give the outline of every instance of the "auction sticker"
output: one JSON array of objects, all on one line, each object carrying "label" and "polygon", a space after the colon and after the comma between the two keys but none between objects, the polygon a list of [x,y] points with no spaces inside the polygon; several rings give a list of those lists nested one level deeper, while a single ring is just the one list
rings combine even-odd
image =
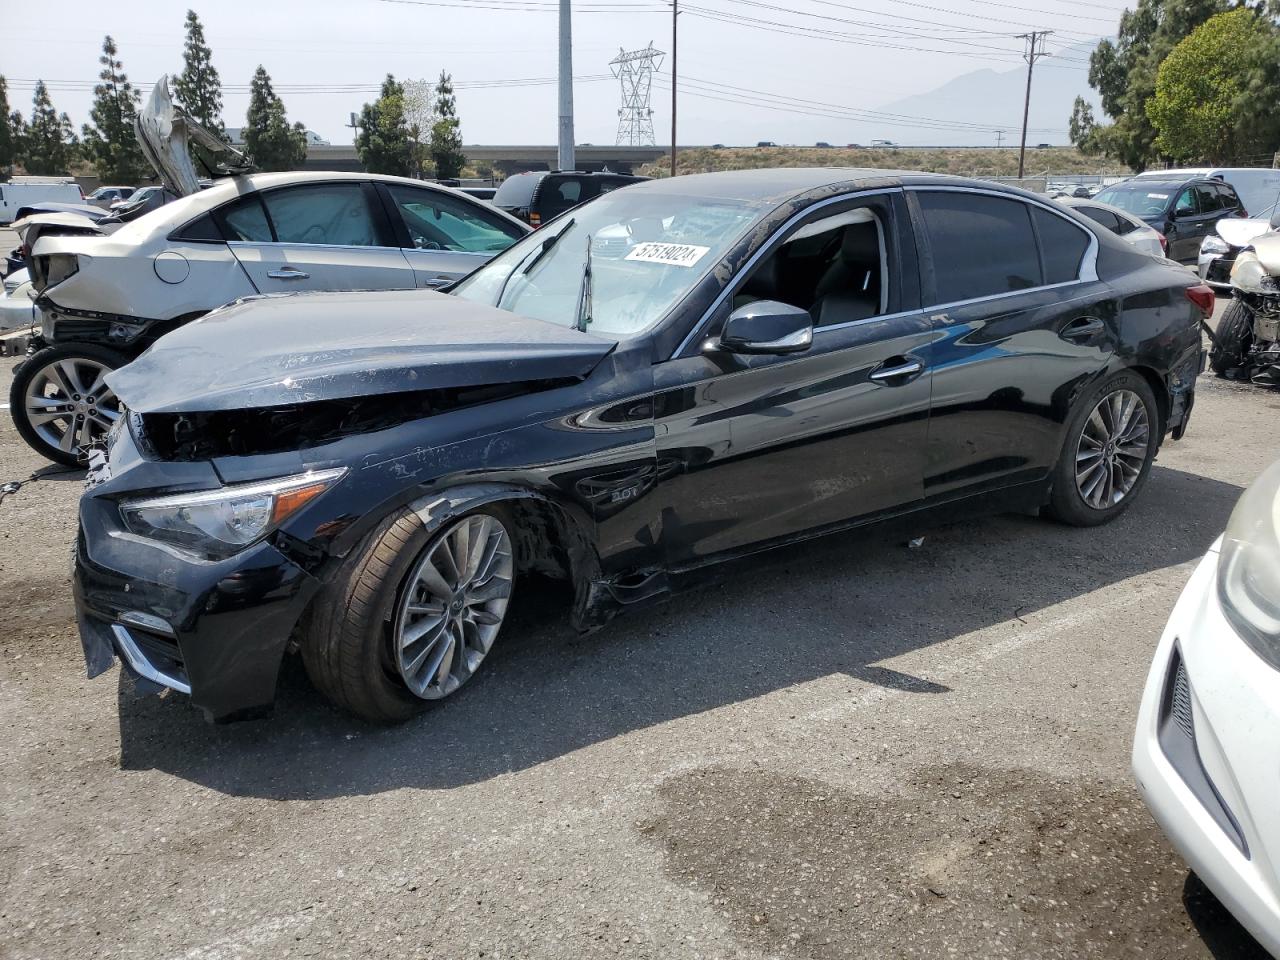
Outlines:
[{"label": "auction sticker", "polygon": [[691,268],[709,251],[710,247],[702,246],[661,242],[643,242],[634,247],[626,256],[625,260],[665,264]]}]

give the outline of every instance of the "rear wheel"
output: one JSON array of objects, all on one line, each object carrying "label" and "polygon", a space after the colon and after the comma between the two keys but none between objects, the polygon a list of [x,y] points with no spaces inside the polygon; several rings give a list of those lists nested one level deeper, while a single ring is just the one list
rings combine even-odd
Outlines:
[{"label": "rear wheel", "polygon": [[348,559],[338,577],[315,604],[302,646],[303,661],[316,687],[339,706],[373,722],[397,722],[408,718],[426,702],[450,696],[476,673],[500,633],[514,586],[515,561],[509,514],[499,505],[488,505],[429,531],[418,514],[407,510],[386,519]]},{"label": "rear wheel", "polygon": [[1078,526],[1091,526],[1108,522],[1129,507],[1145,483],[1158,448],[1160,424],[1157,406],[1149,385],[1140,374],[1126,371],[1111,377],[1080,401],[1068,423],[1067,440],[1053,476],[1053,487],[1047,513],[1062,522]]},{"label": "rear wheel", "polygon": [[1214,372],[1220,376],[1225,376],[1232,370],[1243,366],[1253,342],[1253,314],[1241,300],[1235,298],[1224,312],[1216,333],[1209,355],[1209,363]]},{"label": "rear wheel", "polygon": [[15,373],[10,392],[10,412],[16,428],[25,441],[45,458],[70,466],[86,462],[90,447],[103,439],[120,415],[120,403],[105,382],[105,375],[129,361],[125,356],[107,348],[89,344],[64,344],[43,348],[23,362]]}]

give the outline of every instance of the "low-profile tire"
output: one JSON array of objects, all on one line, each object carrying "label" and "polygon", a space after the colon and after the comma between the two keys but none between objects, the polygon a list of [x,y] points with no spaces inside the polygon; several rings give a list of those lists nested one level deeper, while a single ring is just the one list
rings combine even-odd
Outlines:
[{"label": "low-profile tire", "polygon": [[10,413],[16,429],[25,442],[47,459],[69,466],[82,465],[87,459],[87,447],[104,437],[119,414],[119,402],[102,380],[105,374],[129,362],[127,356],[108,348],[91,344],[68,343],[49,346],[28,357],[16,370],[10,389]]},{"label": "low-profile tire", "polygon": [[[413,510],[400,510],[382,521],[348,557],[311,607],[303,633],[301,651],[306,670],[316,688],[339,707],[377,724],[403,722],[432,700],[446,698],[473,676],[500,632],[515,581],[514,528],[510,513],[500,505],[489,504],[430,527]],[[455,569],[463,556],[471,558],[466,569]]]},{"label": "low-profile tire", "polygon": [[1231,370],[1239,368],[1244,365],[1253,340],[1253,314],[1241,300],[1235,298],[1224,312],[1216,332],[1209,354],[1209,365],[1218,376],[1227,376]]},{"label": "low-profile tire", "polygon": [[1127,509],[1145,485],[1160,442],[1161,426],[1156,399],[1143,375],[1126,370],[1111,377],[1091,391],[1077,403],[1069,419],[1063,451],[1052,475],[1051,497],[1046,512],[1055,519],[1074,526],[1093,526],[1108,522]]}]

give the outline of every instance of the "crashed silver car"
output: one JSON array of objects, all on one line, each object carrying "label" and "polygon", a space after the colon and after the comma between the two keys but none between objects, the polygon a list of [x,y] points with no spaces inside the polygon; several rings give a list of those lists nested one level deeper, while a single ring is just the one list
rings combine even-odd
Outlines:
[{"label": "crashed silver car", "polygon": [[[457,190],[405,178],[331,172],[241,173],[246,160],[184,116],[170,101],[166,80],[160,81],[139,118],[138,137],[165,185],[181,198],[120,227],[108,236],[90,225],[87,236],[44,236],[32,246],[28,260],[42,325],[28,356],[14,376],[10,411],[19,433],[38,453],[66,465],[84,461],[88,447],[105,435],[119,415],[119,404],[104,380],[105,374],[139,356],[159,337],[223,304],[254,295],[312,290],[403,289],[443,286],[468,274],[530,232],[525,224]],[[229,155],[229,175],[203,190],[191,162],[187,138]]]}]

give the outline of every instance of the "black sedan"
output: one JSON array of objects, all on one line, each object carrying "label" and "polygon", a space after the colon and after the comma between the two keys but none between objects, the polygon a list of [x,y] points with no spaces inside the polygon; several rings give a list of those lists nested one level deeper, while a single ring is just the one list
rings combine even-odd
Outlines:
[{"label": "black sedan", "polygon": [[316,686],[342,707],[374,721],[400,721],[469,680],[499,637],[513,592],[533,573],[566,579],[573,621],[585,629],[678,589],[714,561],[915,512],[1030,508],[1085,527],[1111,520],[1139,495],[1161,442],[1186,430],[1202,361],[1199,322],[1214,298],[1181,268],[1138,253],[1106,231],[1051,202],[991,183],[872,170],[752,170],[647,182],[604,195],[545,226],[446,292],[420,291],[306,294],[243,300],[173,332],[108,380],[128,409],[95,462],[81,508],[74,584],[89,674],[104,672],[117,654],[142,679],[185,692],[216,721],[252,715],[271,705],[282,656],[296,646]]}]

